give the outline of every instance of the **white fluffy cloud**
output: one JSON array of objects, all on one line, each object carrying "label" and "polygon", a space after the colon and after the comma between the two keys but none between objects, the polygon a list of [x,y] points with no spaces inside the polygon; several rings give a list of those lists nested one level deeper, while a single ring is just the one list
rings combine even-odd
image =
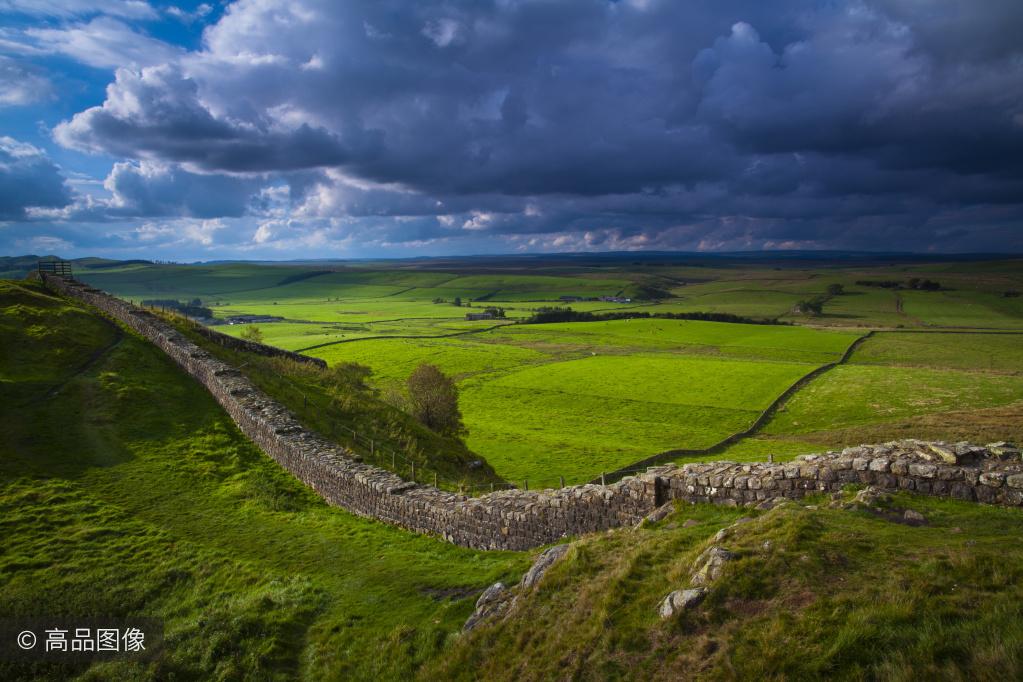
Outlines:
[{"label": "white fluffy cloud", "polygon": [[49,98],[52,94],[52,86],[49,80],[37,69],[33,68],[9,58],[0,56],[0,107],[25,105]]},{"label": "white fluffy cloud", "polygon": [[69,17],[98,14],[104,14],[132,19],[152,19],[158,15],[150,4],[142,0],[0,0],[0,11],[13,12],[38,16],[61,17]]},{"label": "white fluffy cloud", "polygon": [[180,50],[135,30],[122,21],[114,18],[102,16],[85,23],[79,23],[57,28],[34,28],[26,30],[24,34],[34,48],[45,53],[62,54],[88,65],[100,68],[139,67],[175,61],[182,54]]}]

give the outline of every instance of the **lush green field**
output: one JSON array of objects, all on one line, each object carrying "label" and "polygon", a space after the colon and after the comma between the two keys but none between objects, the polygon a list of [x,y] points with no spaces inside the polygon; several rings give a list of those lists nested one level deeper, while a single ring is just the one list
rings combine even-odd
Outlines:
[{"label": "lush green field", "polygon": [[512,326],[487,333],[481,340],[544,348],[607,352],[639,352],[653,350],[686,353],[702,353],[755,360],[775,360],[804,362],[820,364],[837,360],[859,333],[823,333],[817,330],[793,326],[750,325],[680,320],[634,319],[596,322]]},{"label": "lush green field", "polygon": [[322,358],[332,365],[345,361],[363,364],[373,368],[375,381],[381,386],[402,384],[419,364],[426,362],[436,365],[449,375],[459,380],[478,374],[515,369],[529,364],[551,362],[551,355],[527,347],[478,341],[479,335],[442,339],[386,339],[333,345],[311,351],[309,355]]},{"label": "lush green field", "polygon": [[[66,615],[123,617],[144,615],[165,621],[166,645],[148,665],[108,664],[90,669],[85,679],[409,679],[423,663],[446,649],[483,588],[498,579],[514,580],[529,563],[525,554],[473,552],[356,517],[326,505],[247,441],[207,393],[154,347],[130,334],[102,353],[119,333],[95,316],[30,286],[0,284],[0,376],[4,377],[0,449],[0,600],[4,617]],[[67,679],[83,672],[81,668],[51,669],[0,661],[0,679]]]},{"label": "lush green field", "polygon": [[[79,275],[91,283],[130,298],[199,298],[218,315],[261,314],[283,317],[285,322],[258,324],[266,342],[336,362],[355,361],[374,368],[373,384],[392,398],[418,363],[433,362],[460,381],[469,444],[508,478],[538,481],[583,480],[667,449],[705,447],[748,425],[763,406],[799,376],[837,359],[855,338],[869,329],[884,329],[856,352],[852,365],[820,377],[778,414],[756,441],[736,444],[717,456],[757,459],[772,451],[783,458],[798,451],[922,433],[937,437],[1009,437],[1016,433],[1017,379],[985,375],[1023,373],[1019,338],[969,332],[1023,329],[1023,299],[1010,294],[1023,288],[1023,269],[1018,261],[958,262],[861,265],[742,262],[657,264],[622,260],[596,264],[536,260],[525,264],[500,260],[478,267],[473,259],[291,265],[230,264],[186,266],[99,263]],[[566,305],[583,311],[671,313],[707,312],[783,320],[794,326],[745,325],[657,319],[534,325],[511,325],[541,306]],[[477,310],[489,304],[506,308],[507,325],[491,330],[497,321],[466,322],[468,308],[451,305],[456,295]],[[559,297],[637,296],[644,289],[668,292],[655,300],[560,302]],[[791,312],[797,302],[820,300],[824,313],[813,318]],[[911,277],[938,280],[939,292],[907,288]],[[955,334],[895,334],[897,329],[946,330]],[[220,326],[228,334],[240,335],[246,326]],[[898,282],[895,289],[860,282]],[[843,292],[828,294],[829,286],[838,284]]]},{"label": "lush green field", "polygon": [[858,348],[851,361],[857,364],[888,365],[975,370],[1014,374],[1023,373],[1023,334],[919,333],[898,333],[892,332],[875,335]]},{"label": "lush green field", "polygon": [[462,411],[469,429],[468,444],[508,479],[540,485],[585,481],[666,449],[706,447],[748,427],[781,392],[820,364],[836,361],[857,335],[791,327],[647,319],[602,322],[511,326],[456,339],[367,340],[324,347],[310,352],[331,362],[357,362],[373,368],[377,386],[395,390],[420,362],[432,362],[460,381]]},{"label": "lush green field", "polygon": [[[29,284],[0,285],[0,604],[7,615],[83,614],[147,615],[166,620],[167,650],[145,667],[94,667],[84,679],[673,679],[695,672],[712,679],[1017,679],[1023,672],[1021,511],[901,496],[894,503],[924,512],[929,524],[915,529],[863,511],[794,507],[766,513],[690,506],[661,523],[582,539],[534,593],[521,598],[508,621],[464,637],[456,634],[481,590],[495,580],[514,581],[529,564],[525,554],[471,552],[330,509],[244,439],[210,397],[155,348],[83,309]],[[1006,290],[1023,287],[1018,263],[835,269],[668,267],[489,272],[447,271],[379,264],[318,274],[319,266],[118,266],[104,263],[84,275],[91,283],[132,298],[201,298],[217,310],[282,315],[288,323],[259,325],[271,342],[290,348],[344,340],[309,352],[337,366],[354,361],[373,367],[372,390],[354,390],[335,374],[208,347],[245,371],[313,428],[344,441],[347,425],[371,430],[379,442],[417,452],[423,471],[458,476],[477,452],[503,477],[535,487],[582,480],[671,448],[703,447],[744,428],[787,386],[816,367],[837,360],[866,327],[881,328],[842,365],[819,376],[793,396],[757,435],[697,459],[755,460],[900,437],[1023,441],[1023,335],[971,332],[1018,328],[1023,315]],[[512,326],[448,338],[424,338],[491,325],[464,322],[464,309],[431,299],[486,296],[518,318],[562,295],[630,294],[642,283],[672,290],[679,297],[652,304],[573,303],[580,309],[712,311],[787,319],[812,326],[749,325],[655,319]],[[470,447],[430,433],[385,402],[423,360],[436,364],[459,381]],[[727,541],[740,555],[699,610],[666,622],[656,616],[657,601],[683,583],[689,564],[717,530],[741,515],[760,516]],[[934,292],[857,287],[856,279],[903,279],[926,274],[947,288]],[[824,294],[829,283],[844,283],[848,292],[825,300],[822,318],[791,316],[792,302]],[[36,670],[0,661],[0,678],[68,678],[82,670]]]}]

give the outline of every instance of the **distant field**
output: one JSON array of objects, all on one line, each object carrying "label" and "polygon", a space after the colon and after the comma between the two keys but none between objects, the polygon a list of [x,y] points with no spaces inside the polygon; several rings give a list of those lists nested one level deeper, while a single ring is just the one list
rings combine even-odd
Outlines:
[{"label": "distant field", "polygon": [[859,347],[850,361],[856,364],[873,364],[991,371],[1018,374],[1023,373],[1023,334],[993,334],[937,333],[886,333],[875,336]]},{"label": "distant field", "polygon": [[[509,478],[584,480],[667,449],[704,447],[746,427],[764,406],[800,376],[839,357],[852,341],[870,329],[886,329],[863,344],[847,365],[819,377],[795,396],[757,438],[742,442],[712,456],[757,459],[898,436],[969,437],[1014,433],[1023,372],[1023,337],[969,332],[1023,329],[1023,299],[1010,294],[1023,289],[1023,269],[1018,261],[817,268],[794,265],[649,266],[620,262],[612,268],[533,264],[492,269],[473,268],[469,260],[436,270],[418,262],[323,266],[235,264],[188,266],[117,266],[81,271],[83,280],[127,298],[200,298],[219,317],[242,314],[274,315],[285,321],[258,325],[267,343],[337,362],[354,361],[374,368],[373,384],[394,394],[419,362],[433,362],[460,382],[469,445]],[[510,325],[543,306],[568,306],[581,311],[671,313],[705,312],[778,319],[793,326],[751,325],[657,319],[535,325]],[[487,330],[501,321],[465,321],[465,314],[491,304],[505,308],[509,325]],[[926,277],[941,282],[941,291],[912,290],[903,284],[911,277]],[[797,302],[820,300],[824,314],[813,318],[792,312]],[[561,301],[561,297],[614,296],[634,297],[631,302]],[[651,301],[637,298],[645,286],[672,296]],[[904,283],[895,289],[861,284],[884,281]],[[239,335],[245,326],[221,326],[224,333]],[[827,294],[832,284],[843,285],[840,295]],[[472,308],[451,305],[456,296]]]},{"label": "distant field", "polygon": [[749,426],[759,413],[780,393],[810,369],[805,364],[732,361],[689,356],[662,357],[637,355],[629,356],[601,356],[526,368],[490,381],[467,381],[463,401],[470,432],[469,446],[484,455],[497,470],[512,478],[565,476],[569,480],[589,480],[602,470],[613,470],[657,451],[680,447],[704,447]]},{"label": "distant field", "polygon": [[755,359],[790,360],[823,364],[837,359],[858,335],[846,333],[824,333],[809,328],[762,325],[742,325],[697,321],[645,319],[598,322],[514,326],[489,332],[479,339],[515,344],[605,350],[623,349],[636,351],[653,350],[688,352],[704,352]]},{"label": "distant field", "polygon": [[376,385],[399,387],[419,362],[432,362],[461,382],[461,405],[469,431],[468,444],[506,477],[556,483],[560,475],[570,482],[584,481],[665,449],[705,447],[749,426],[770,402],[795,381],[821,364],[836,360],[857,335],[792,327],[644,319],[601,322],[510,326],[466,337],[443,339],[366,340],[333,345],[310,352],[331,362],[358,362],[373,367]]},{"label": "distant field", "polygon": [[1023,399],[1023,375],[1010,376],[959,370],[883,366],[847,365],[835,369],[806,387],[782,410],[764,431],[769,434],[787,433],[804,434],[869,423],[889,421],[916,415],[966,409],[1004,406]]},{"label": "distant field", "polygon": [[357,362],[374,368],[374,378],[379,382],[404,382],[416,367],[424,361],[439,367],[446,373],[461,380],[477,373],[511,369],[538,362],[551,362],[550,356],[528,348],[466,340],[475,336],[449,339],[386,339],[348,344],[339,344],[311,351],[310,355],[322,358],[333,364],[342,361]]}]

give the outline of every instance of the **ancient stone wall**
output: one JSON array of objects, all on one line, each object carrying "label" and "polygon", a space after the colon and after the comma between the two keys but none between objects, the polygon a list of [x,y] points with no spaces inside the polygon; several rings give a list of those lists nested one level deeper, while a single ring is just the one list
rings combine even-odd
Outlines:
[{"label": "ancient stone wall", "polygon": [[473,548],[522,550],[558,541],[563,537],[634,524],[668,500],[745,504],[776,497],[799,497],[811,492],[836,490],[847,483],[866,483],[881,487],[1016,506],[1023,505],[1023,468],[1018,451],[1008,448],[980,448],[963,444],[951,447],[912,441],[849,449],[841,453],[807,456],[786,464],[755,464],[717,463],[662,466],[607,486],[590,484],[555,490],[532,491],[512,490],[471,498],[403,480],[397,474],[356,461],[352,452],[304,428],[287,409],[254,386],[241,372],[207,353],[169,325],[147,311],[75,281],[44,274],[44,281],[50,288],[91,305],[117,319],[156,345],[207,389],[238,425],[239,429],[273,459],[333,505],[418,532],[436,534],[453,543]]}]

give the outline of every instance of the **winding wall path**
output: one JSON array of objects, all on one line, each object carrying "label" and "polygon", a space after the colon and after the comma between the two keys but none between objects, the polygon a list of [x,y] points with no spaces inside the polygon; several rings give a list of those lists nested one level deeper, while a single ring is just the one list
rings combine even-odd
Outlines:
[{"label": "winding wall path", "polygon": [[44,274],[47,287],[95,307],[151,341],[208,390],[245,435],[273,459],[333,505],[417,532],[435,534],[453,543],[473,548],[523,550],[554,542],[568,536],[634,524],[658,506],[672,500],[743,505],[777,497],[798,498],[810,492],[837,490],[850,482],[1013,506],[1023,506],[1023,465],[1018,451],[960,445],[952,448],[912,440],[803,457],[786,464],[739,464],[727,462],[662,466],[606,486],[589,484],[556,490],[530,491],[512,490],[471,498],[404,480],[391,472],[354,460],[350,451],[304,428],[288,410],[257,388],[237,369],[210,355],[169,325],[147,311],[75,281]]}]

